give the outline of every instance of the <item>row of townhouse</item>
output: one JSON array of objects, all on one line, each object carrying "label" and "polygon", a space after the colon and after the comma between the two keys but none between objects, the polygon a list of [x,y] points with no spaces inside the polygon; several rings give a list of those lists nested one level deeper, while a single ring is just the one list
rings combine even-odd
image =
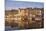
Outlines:
[{"label": "row of townhouse", "polygon": [[[32,9],[33,8],[27,8],[23,9],[22,7],[22,9],[20,8],[17,10],[6,11],[5,16],[5,21],[8,21],[9,23],[13,22],[14,23],[18,23],[18,26],[20,26],[24,27],[24,24],[27,24],[27,26],[37,27],[41,27],[42,21],[42,9],[37,8],[39,9],[36,8]],[[25,21],[26,21],[26,22],[25,23]],[[30,25],[29,26],[29,24],[30,24]]]}]

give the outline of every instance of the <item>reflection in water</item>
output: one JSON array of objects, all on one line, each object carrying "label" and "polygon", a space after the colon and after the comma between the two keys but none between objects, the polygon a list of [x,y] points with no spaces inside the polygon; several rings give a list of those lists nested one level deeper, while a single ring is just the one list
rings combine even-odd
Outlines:
[{"label": "reflection in water", "polygon": [[19,29],[19,27],[15,27],[7,26],[5,27],[5,31],[12,30],[10,31],[15,30]]}]

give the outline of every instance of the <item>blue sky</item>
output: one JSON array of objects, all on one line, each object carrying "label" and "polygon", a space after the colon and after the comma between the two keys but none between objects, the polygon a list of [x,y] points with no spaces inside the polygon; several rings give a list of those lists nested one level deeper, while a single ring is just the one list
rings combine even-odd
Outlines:
[{"label": "blue sky", "polygon": [[39,8],[43,8],[44,6],[44,4],[40,2],[30,2],[20,1],[16,1],[6,0],[5,3],[5,8],[8,9],[13,9],[18,8],[29,7],[36,8],[34,7]]}]

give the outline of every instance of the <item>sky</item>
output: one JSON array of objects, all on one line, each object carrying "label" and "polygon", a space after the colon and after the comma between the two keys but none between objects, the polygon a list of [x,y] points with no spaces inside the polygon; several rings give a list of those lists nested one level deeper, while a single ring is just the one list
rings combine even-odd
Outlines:
[{"label": "sky", "polygon": [[44,6],[44,4],[40,2],[31,2],[21,1],[17,1],[5,0],[5,6],[6,10],[13,9],[24,8],[32,7],[33,8],[43,8]]}]

